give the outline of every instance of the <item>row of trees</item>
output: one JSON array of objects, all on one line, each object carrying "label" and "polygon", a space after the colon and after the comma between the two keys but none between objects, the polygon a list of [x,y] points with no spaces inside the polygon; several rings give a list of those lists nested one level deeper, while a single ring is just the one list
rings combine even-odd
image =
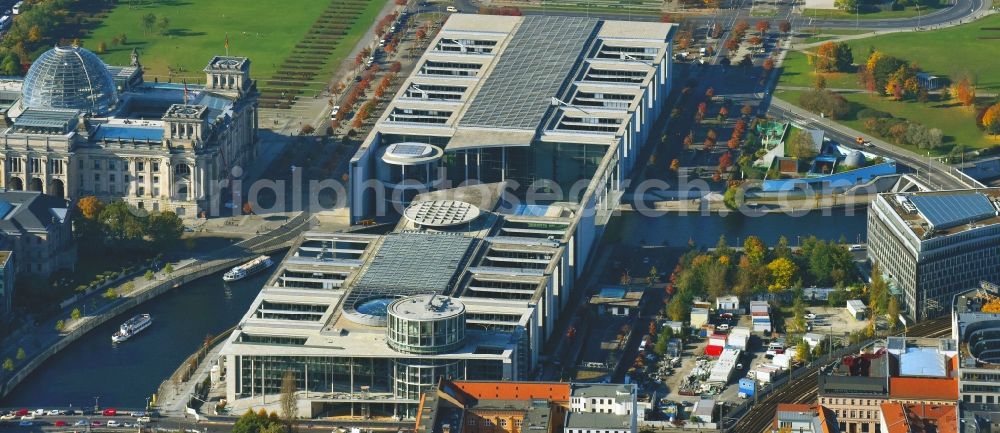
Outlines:
[{"label": "row of trees", "polygon": [[75,234],[80,240],[79,244],[84,247],[96,248],[100,246],[111,247],[115,250],[124,252],[137,250],[148,251],[164,248],[172,244],[182,236],[184,227],[180,218],[173,211],[162,211],[150,214],[123,201],[105,203],[93,196],[85,196],[78,201],[79,216],[75,220]]},{"label": "row of trees", "polygon": [[912,145],[924,149],[934,149],[942,145],[944,135],[943,131],[937,128],[928,128],[924,125],[893,117],[867,117],[863,122],[866,131],[883,137],[890,138],[898,144]]},{"label": "row of trees", "polygon": [[795,287],[802,287],[806,284],[842,287],[857,281],[851,256],[843,243],[829,242],[812,237],[803,240],[800,251],[793,253],[785,237],[780,238],[778,244],[771,249],[757,236],[749,236],[743,244],[743,252],[738,252],[727,245],[725,237],[721,237],[715,250],[711,252],[692,251],[684,255],[670,277],[670,281],[666,289],[673,297],[667,308],[668,315],[674,320],[685,320],[689,311],[689,305],[694,297],[714,299],[720,296],[732,294],[745,299],[752,295],[768,292],[779,292]]}]

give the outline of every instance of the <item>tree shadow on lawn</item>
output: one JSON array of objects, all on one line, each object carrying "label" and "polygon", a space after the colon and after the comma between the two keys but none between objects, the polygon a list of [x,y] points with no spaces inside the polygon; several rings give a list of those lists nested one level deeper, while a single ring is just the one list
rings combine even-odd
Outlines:
[{"label": "tree shadow on lawn", "polygon": [[123,5],[133,10],[142,9],[161,9],[165,6],[174,7],[193,5],[193,1],[181,0],[167,0],[145,1],[135,2],[130,0],[126,0]]},{"label": "tree shadow on lawn", "polygon": [[184,28],[182,29],[170,29],[167,31],[165,36],[174,37],[184,37],[199,36],[203,36],[207,34],[206,32],[196,31],[192,31],[189,29]]}]

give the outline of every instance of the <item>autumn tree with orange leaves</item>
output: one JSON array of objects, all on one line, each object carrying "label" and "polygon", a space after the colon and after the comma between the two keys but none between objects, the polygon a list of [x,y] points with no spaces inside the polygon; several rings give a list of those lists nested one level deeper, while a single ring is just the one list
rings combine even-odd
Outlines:
[{"label": "autumn tree with orange leaves", "polygon": [[101,200],[94,196],[86,196],[79,199],[77,203],[77,206],[83,217],[89,220],[95,220],[97,217],[104,208],[104,204]]},{"label": "autumn tree with orange leaves", "polygon": [[1000,135],[1000,103],[996,103],[985,110],[981,122],[982,126],[985,128],[986,132],[992,135]]},{"label": "autumn tree with orange leaves", "polygon": [[976,92],[974,87],[967,78],[962,78],[959,82],[955,84],[952,94],[955,95],[956,99],[964,106],[971,106],[975,103],[976,97]]}]

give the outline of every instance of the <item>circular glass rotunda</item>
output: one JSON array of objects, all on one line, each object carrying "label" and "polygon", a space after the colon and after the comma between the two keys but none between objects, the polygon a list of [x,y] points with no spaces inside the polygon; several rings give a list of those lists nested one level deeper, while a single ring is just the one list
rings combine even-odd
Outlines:
[{"label": "circular glass rotunda", "polygon": [[42,54],[31,66],[25,78],[22,92],[24,108],[49,109],[78,109],[94,116],[106,116],[117,107],[118,97],[114,80],[103,61],[93,53],[83,48],[71,46],[57,46]]}]

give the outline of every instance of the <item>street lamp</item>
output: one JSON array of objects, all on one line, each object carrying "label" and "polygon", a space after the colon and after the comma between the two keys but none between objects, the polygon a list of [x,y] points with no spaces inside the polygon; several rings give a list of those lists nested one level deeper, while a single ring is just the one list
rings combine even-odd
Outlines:
[{"label": "street lamp", "polygon": [[95,412],[99,411],[99,396],[94,396],[94,403],[95,401],[94,410]]}]

